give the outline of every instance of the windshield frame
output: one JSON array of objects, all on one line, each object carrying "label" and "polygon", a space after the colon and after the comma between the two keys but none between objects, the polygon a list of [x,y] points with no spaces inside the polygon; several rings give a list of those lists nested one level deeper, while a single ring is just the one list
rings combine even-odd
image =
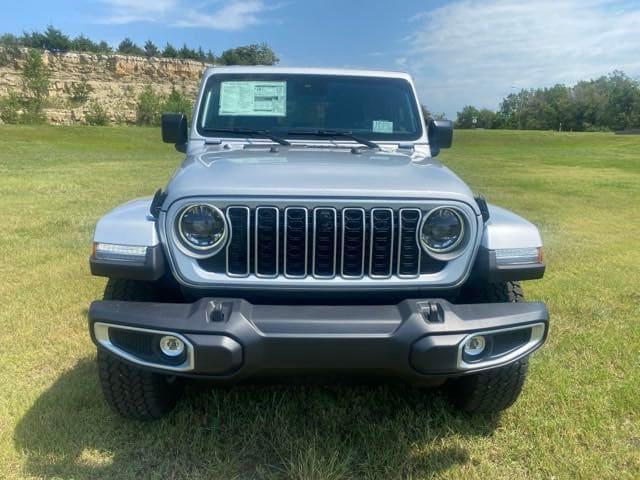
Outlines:
[{"label": "windshield frame", "polygon": [[[303,72],[270,70],[266,71],[231,71],[225,68],[224,72],[213,72],[203,80],[202,86],[197,103],[197,109],[193,119],[192,132],[197,134],[204,139],[212,139],[255,140],[259,142],[271,142],[263,137],[249,133],[238,133],[226,132],[222,135],[214,135],[202,124],[207,98],[207,92],[213,82],[222,82],[226,80],[257,80],[274,81],[281,77],[298,76],[317,77],[321,76],[360,79],[387,79],[405,82],[412,97],[409,101],[409,107],[416,120],[416,129],[415,134],[398,134],[394,135],[374,132],[370,135],[365,135],[357,131],[351,132],[355,135],[380,144],[427,143],[425,125],[417,95],[413,84],[407,76],[402,74],[390,75],[380,71],[380,75],[348,72],[343,73],[327,72]],[[298,127],[292,126],[284,129],[268,129],[269,132],[282,138],[297,143],[344,143],[348,144],[359,143],[340,135],[333,136],[291,133],[287,131]],[[341,130],[332,128],[328,130]]]}]

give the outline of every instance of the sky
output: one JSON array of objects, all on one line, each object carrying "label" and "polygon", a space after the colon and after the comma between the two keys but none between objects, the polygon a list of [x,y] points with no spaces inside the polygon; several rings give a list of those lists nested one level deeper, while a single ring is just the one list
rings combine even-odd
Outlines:
[{"label": "sky", "polygon": [[571,84],[619,70],[640,79],[640,0],[458,0],[452,1],[428,0],[57,0],[3,1],[0,31],[18,34],[24,31],[42,30],[51,24],[71,35],[83,33],[94,40],[105,40],[115,46],[126,36],[141,44],[150,39],[162,47],[167,41],[179,46],[186,42],[191,47],[201,46],[218,54],[228,48],[251,43],[268,42],[285,66],[355,67],[407,71],[413,75],[421,101],[433,112],[443,112],[452,120],[463,105],[471,104],[481,108],[497,109],[502,98],[520,89],[551,86],[557,83]]}]

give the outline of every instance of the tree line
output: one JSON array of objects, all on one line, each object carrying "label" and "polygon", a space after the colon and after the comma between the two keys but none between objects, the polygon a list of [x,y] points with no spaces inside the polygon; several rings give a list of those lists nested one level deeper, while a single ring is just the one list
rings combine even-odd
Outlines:
[{"label": "tree line", "polygon": [[623,71],[614,71],[609,74],[595,79],[579,82],[572,86],[558,84],[550,88],[524,89],[517,93],[510,94],[502,100],[497,111],[480,109],[468,104],[458,113],[455,124],[458,128],[514,129],[578,131],[614,131],[636,129],[640,128],[640,82],[628,76]]},{"label": "tree line", "polygon": [[[49,25],[44,32],[37,31],[25,32],[21,35],[7,33],[0,35],[0,46],[3,50],[4,63],[9,59],[18,55],[21,48],[30,48],[62,53],[72,51],[99,54],[116,54],[142,56],[147,58],[158,57],[194,60],[207,63],[226,65],[273,65],[278,63],[279,59],[273,51],[266,43],[254,44],[224,50],[218,57],[209,48],[206,52],[201,46],[192,49],[185,43],[180,47],[176,47],[167,42],[165,46],[161,48],[149,39],[141,47],[129,38],[123,39],[114,50],[106,41],[94,41],[82,34],[75,37],[71,37],[53,26]],[[3,63],[0,56],[0,64]]]}]

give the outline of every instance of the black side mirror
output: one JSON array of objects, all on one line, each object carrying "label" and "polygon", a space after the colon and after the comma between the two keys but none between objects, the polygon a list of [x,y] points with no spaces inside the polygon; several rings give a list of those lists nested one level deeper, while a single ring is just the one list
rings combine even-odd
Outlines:
[{"label": "black side mirror", "polygon": [[161,118],[162,142],[174,144],[179,151],[182,151],[188,140],[188,132],[187,119],[185,115],[181,113],[164,113]]},{"label": "black side mirror", "polygon": [[450,148],[452,144],[453,128],[453,122],[446,120],[436,120],[430,119],[428,125],[428,138],[432,156],[437,156],[440,152],[440,148]]}]

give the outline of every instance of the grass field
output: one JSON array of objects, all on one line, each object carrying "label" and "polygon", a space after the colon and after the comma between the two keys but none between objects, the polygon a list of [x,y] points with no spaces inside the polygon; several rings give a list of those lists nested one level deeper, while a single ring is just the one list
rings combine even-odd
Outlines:
[{"label": "grass field", "polygon": [[544,280],[524,283],[527,297],[546,300],[553,319],[548,344],[532,358],[529,380],[518,403],[498,418],[468,418],[451,410],[438,393],[426,393],[399,386],[349,387],[241,387],[225,390],[193,388],[172,416],[150,425],[125,421],[112,414],[104,403],[97,379],[93,348],[85,327],[88,303],[101,295],[105,280],[89,276],[87,259],[95,220],[112,207],[135,196],[148,195],[163,184],[181,157],[160,142],[158,130],[134,128],[0,127],[0,478],[221,478],[453,478],[457,479],[534,478],[640,479],[640,136],[530,132],[456,131],[453,149],[440,157],[488,199],[528,217],[540,227],[546,244],[547,275]]}]

